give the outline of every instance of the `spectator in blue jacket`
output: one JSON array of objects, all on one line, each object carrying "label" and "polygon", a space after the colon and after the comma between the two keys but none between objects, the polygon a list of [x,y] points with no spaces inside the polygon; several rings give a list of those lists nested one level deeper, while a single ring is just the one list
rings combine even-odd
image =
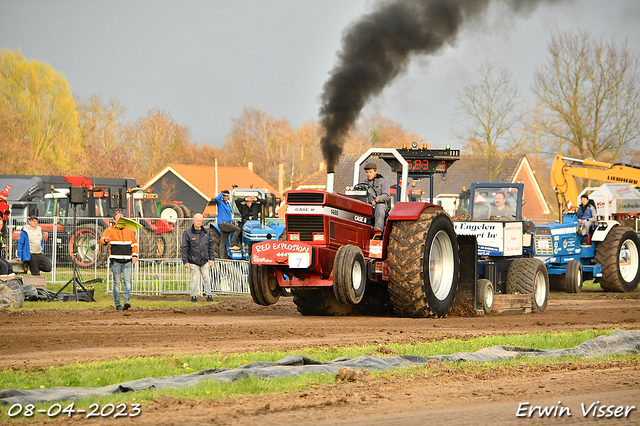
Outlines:
[{"label": "spectator in blue jacket", "polygon": [[217,223],[221,233],[219,252],[220,258],[229,259],[226,249],[226,243],[231,233],[230,250],[235,251],[241,250],[237,242],[241,229],[232,223],[233,216],[229,200],[229,190],[223,190],[219,195],[214,198],[217,206]]},{"label": "spectator in blue jacket", "polygon": [[198,213],[193,216],[193,225],[184,231],[181,246],[181,257],[185,268],[189,268],[191,273],[191,280],[190,293],[192,302],[197,302],[198,285],[201,278],[203,283],[206,296],[208,302],[213,302],[212,296],[210,272],[210,268],[214,263],[214,243],[209,231],[202,226],[204,221],[203,215]]},{"label": "spectator in blue jacket", "polygon": [[39,276],[41,271],[46,272],[50,272],[52,268],[50,261],[44,254],[44,241],[42,229],[38,225],[38,221],[37,216],[31,215],[28,221],[28,225],[23,227],[18,240],[16,258],[18,262],[22,261],[29,264],[29,268],[32,275]]}]

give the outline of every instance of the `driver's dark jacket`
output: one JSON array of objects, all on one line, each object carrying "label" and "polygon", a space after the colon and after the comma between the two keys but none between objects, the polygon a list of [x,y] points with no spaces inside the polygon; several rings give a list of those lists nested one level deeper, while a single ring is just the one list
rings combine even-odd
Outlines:
[{"label": "driver's dark jacket", "polygon": [[369,192],[369,201],[372,203],[376,196],[380,197],[377,204],[384,204],[389,208],[390,194],[390,186],[386,179],[382,175],[378,173],[372,180],[367,179],[362,183],[372,189]]},{"label": "driver's dark jacket", "polygon": [[194,264],[200,266],[215,258],[214,251],[215,244],[209,231],[203,226],[200,230],[196,230],[193,224],[184,231],[181,246],[181,256],[183,264]]},{"label": "driver's dark jacket", "polygon": [[241,197],[235,199],[236,206],[241,215],[241,220],[243,223],[249,220],[258,220],[261,210],[261,206],[265,201],[262,199],[258,199],[254,200],[251,206],[244,205],[245,198]]}]

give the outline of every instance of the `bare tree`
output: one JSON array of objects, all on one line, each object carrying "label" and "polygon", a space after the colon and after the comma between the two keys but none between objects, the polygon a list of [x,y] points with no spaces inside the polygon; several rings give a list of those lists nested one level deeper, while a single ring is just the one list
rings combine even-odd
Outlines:
[{"label": "bare tree", "polygon": [[456,96],[457,101],[456,112],[462,128],[454,130],[454,135],[466,143],[466,148],[468,153],[485,157],[490,181],[500,174],[505,156],[513,153],[521,146],[525,139],[524,132],[519,128],[524,114],[521,107],[522,103],[520,93],[512,82],[510,72],[505,69],[495,70],[491,64],[483,63],[478,70],[481,77],[477,82],[464,87]]},{"label": "bare tree", "polygon": [[296,158],[295,135],[293,130],[285,119],[276,119],[259,110],[251,108],[245,108],[242,115],[234,121],[232,131],[223,148],[226,155],[226,166],[246,166],[249,161],[254,162],[254,171],[272,185],[277,187],[278,181],[278,168],[280,163],[285,163],[285,170],[292,170]]},{"label": "bare tree", "polygon": [[567,31],[552,36],[548,46],[550,56],[548,61],[535,72],[534,91],[546,111],[539,122],[544,135],[561,141],[560,152],[573,151],[581,158],[592,158],[602,161],[615,162],[623,152],[636,142],[640,133],[640,117],[637,112],[640,104],[638,56],[629,51],[626,44],[619,45],[613,39],[609,42],[593,39],[588,32],[578,32]]},{"label": "bare tree", "polygon": [[189,145],[190,134],[187,128],[177,124],[168,113],[157,110],[153,110],[128,128],[127,142],[131,148],[129,155],[137,159],[140,166],[135,177],[144,182],[163,168],[169,163],[180,163],[183,159]]},{"label": "bare tree", "polygon": [[130,150],[126,142],[127,125],[124,120],[126,108],[117,101],[112,99],[106,104],[98,94],[85,99],[76,99],[78,110],[80,139],[84,150],[77,160],[83,165],[84,174],[108,177],[134,176],[137,171],[137,162],[135,158],[129,155]]},{"label": "bare tree", "polygon": [[425,140],[415,133],[409,133],[403,128],[402,124],[396,122],[379,114],[375,113],[368,117],[362,118],[358,124],[347,136],[345,146],[345,153],[352,153],[361,154],[371,147],[387,147],[400,148],[405,143],[409,146],[413,140],[422,144]]}]

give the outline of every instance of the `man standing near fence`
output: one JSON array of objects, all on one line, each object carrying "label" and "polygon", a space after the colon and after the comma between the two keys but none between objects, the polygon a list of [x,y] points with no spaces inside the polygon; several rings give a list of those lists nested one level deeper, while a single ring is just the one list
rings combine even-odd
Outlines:
[{"label": "man standing near fence", "polygon": [[[138,254],[138,243],[133,230],[127,226],[118,223],[118,220],[123,217],[122,212],[118,211],[113,215],[113,224],[103,232],[100,242],[103,246],[109,244],[110,249],[109,266],[112,272],[113,280],[113,284],[112,291],[116,310],[128,310],[131,306],[130,302],[131,280],[133,265],[137,262]],[[120,305],[119,290],[121,277],[124,285],[124,306]]]},{"label": "man standing near fence", "polygon": [[204,221],[202,214],[198,213],[193,216],[193,224],[183,232],[181,247],[181,257],[185,268],[190,269],[191,277],[190,294],[192,302],[197,302],[198,285],[201,277],[204,285],[207,301],[212,302],[212,297],[210,273],[210,268],[214,263],[214,255],[215,245],[210,233],[207,229],[202,226]]}]

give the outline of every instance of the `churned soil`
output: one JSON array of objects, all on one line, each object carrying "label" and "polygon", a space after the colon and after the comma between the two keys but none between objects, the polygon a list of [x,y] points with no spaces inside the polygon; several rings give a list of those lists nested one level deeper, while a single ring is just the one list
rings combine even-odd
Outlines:
[{"label": "churned soil", "polygon": [[[584,292],[577,295],[552,292],[547,311],[542,314],[511,314],[414,319],[390,317],[304,317],[297,312],[291,298],[283,298],[271,307],[256,306],[249,297],[214,297],[214,303],[185,308],[142,309],[134,307],[128,311],[90,308],[78,310],[0,310],[0,328],[4,331],[0,349],[0,368],[33,369],[55,365],[143,356],[301,349],[371,344],[414,343],[456,338],[465,339],[489,335],[619,328],[636,329],[640,327],[640,293],[620,293]],[[123,422],[141,424],[260,424],[418,424],[441,423],[474,424],[540,421],[537,411],[529,420],[516,417],[520,402],[543,406],[568,406],[572,414],[559,419],[545,417],[544,423],[559,421],[565,423],[586,421],[580,409],[583,402],[587,409],[592,403],[640,406],[640,362],[583,362],[575,364],[525,366],[515,369],[478,367],[465,372],[437,362],[426,372],[393,380],[375,379],[365,372],[343,372],[332,386],[321,386],[284,394],[196,401],[163,397],[145,405],[141,416]],[[625,421],[640,425],[640,413],[632,409]],[[107,422],[115,419],[97,419],[92,422]]]}]

